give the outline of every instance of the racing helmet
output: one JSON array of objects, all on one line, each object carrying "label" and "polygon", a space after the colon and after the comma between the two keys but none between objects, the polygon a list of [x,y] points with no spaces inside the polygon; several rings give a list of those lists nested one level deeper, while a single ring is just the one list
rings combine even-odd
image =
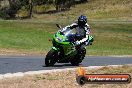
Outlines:
[{"label": "racing helmet", "polygon": [[84,26],[87,22],[87,17],[83,15],[81,15],[80,17],[79,15],[78,22],[79,27],[80,26]]}]

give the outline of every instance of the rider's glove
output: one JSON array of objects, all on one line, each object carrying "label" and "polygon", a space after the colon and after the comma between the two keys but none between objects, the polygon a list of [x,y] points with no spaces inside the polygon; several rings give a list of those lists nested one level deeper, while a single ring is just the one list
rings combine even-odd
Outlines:
[{"label": "rider's glove", "polygon": [[82,43],[80,41],[76,41],[75,44],[76,45],[80,45]]},{"label": "rider's glove", "polygon": [[61,32],[63,32],[67,30],[67,27],[63,27],[65,28],[62,28]]}]

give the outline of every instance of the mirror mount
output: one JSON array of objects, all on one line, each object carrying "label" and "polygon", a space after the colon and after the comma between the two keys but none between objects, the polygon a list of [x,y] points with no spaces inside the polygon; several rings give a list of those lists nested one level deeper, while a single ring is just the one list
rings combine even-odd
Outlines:
[{"label": "mirror mount", "polygon": [[61,29],[62,27],[58,24],[56,24],[57,27]]}]

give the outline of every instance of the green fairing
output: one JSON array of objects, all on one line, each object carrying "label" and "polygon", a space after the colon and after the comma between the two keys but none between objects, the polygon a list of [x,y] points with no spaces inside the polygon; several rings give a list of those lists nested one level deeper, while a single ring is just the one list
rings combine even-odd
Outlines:
[{"label": "green fairing", "polygon": [[[53,39],[55,44],[57,45],[57,44],[62,47],[63,47],[63,48],[65,55],[67,55],[75,51],[75,50],[72,43],[64,41],[68,39],[63,35],[60,34],[60,32],[56,32],[58,33],[54,34]],[[60,49],[56,46],[54,46],[53,48],[54,50],[58,50]],[[61,40],[61,41],[58,40],[57,37],[62,39]]]},{"label": "green fairing", "polygon": [[53,50],[57,50],[58,51],[60,49],[53,46],[52,48]]},{"label": "green fairing", "polygon": [[[56,32],[58,33],[54,34],[53,39],[57,42],[63,44],[70,44],[70,42],[64,42],[65,39],[66,41],[66,37],[62,35],[60,35],[60,32]],[[61,41],[57,40],[56,36],[63,39],[63,41]]]}]

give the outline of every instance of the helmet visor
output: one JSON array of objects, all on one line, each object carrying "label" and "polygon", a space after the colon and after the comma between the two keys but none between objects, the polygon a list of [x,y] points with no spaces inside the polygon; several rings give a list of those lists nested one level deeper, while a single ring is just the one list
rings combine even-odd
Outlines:
[{"label": "helmet visor", "polygon": [[82,20],[78,20],[78,25],[82,26],[86,24],[86,22]]}]

